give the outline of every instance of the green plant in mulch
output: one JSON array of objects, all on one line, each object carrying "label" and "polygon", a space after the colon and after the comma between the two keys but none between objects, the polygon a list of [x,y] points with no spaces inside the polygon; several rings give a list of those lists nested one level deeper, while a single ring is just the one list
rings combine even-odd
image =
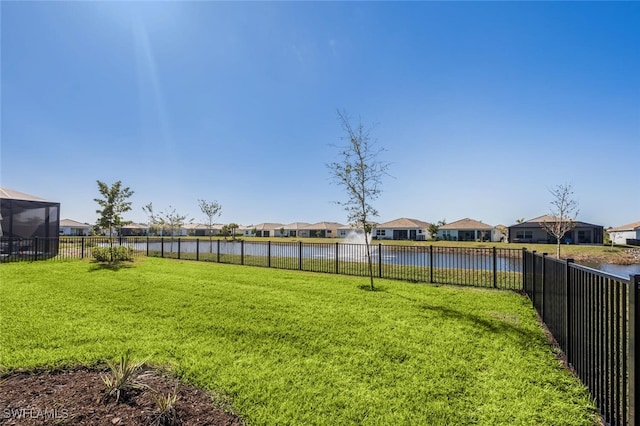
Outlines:
[{"label": "green plant in mulch", "polygon": [[174,390],[166,395],[156,391],[153,391],[152,396],[155,402],[159,412],[152,422],[151,426],[172,426],[180,424],[175,408],[175,404],[177,400],[178,384],[176,383]]},{"label": "green plant in mulch", "polygon": [[130,352],[128,351],[119,358],[121,360],[117,363],[106,361],[110,370],[110,374],[100,374],[102,380],[106,388],[107,392],[105,399],[107,399],[115,396],[115,401],[118,402],[123,393],[130,389],[139,389],[145,386],[135,381],[137,375],[145,361],[132,361],[130,357]]}]

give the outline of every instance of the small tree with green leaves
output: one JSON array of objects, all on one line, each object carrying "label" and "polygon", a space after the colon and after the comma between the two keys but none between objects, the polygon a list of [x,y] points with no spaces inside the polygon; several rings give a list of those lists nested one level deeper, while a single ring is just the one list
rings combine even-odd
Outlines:
[{"label": "small tree with green leaves", "polygon": [[285,235],[285,231],[284,227],[281,227],[279,230],[279,235],[280,237],[284,237]]},{"label": "small tree with green leaves", "polygon": [[108,228],[109,232],[109,237],[112,237],[112,231],[114,227],[119,227],[130,222],[123,221],[123,214],[131,210],[131,202],[127,200],[135,193],[128,187],[122,187],[121,181],[116,182],[110,186],[99,180],[97,180],[98,189],[103,198],[95,198],[94,201],[98,203],[101,208],[95,211],[99,216],[97,223],[102,229]]},{"label": "small tree with green leaves", "polygon": [[347,196],[346,201],[338,201],[337,203],[346,209],[348,222],[354,227],[363,231],[365,238],[366,253],[371,290],[374,290],[373,268],[370,244],[370,235],[375,224],[372,219],[378,216],[378,212],[373,206],[372,202],[376,200],[381,193],[381,185],[383,176],[387,175],[388,163],[378,160],[379,154],[385,150],[377,147],[371,139],[370,130],[365,128],[360,121],[354,128],[351,123],[349,117],[346,112],[337,111],[338,118],[345,133],[346,144],[339,148],[339,159],[327,165],[336,184],[344,188]]},{"label": "small tree with green leaves", "polygon": [[231,223],[227,225],[228,229],[229,230],[231,234],[232,240],[236,240],[235,239],[236,232],[239,227],[239,225],[235,223]]}]

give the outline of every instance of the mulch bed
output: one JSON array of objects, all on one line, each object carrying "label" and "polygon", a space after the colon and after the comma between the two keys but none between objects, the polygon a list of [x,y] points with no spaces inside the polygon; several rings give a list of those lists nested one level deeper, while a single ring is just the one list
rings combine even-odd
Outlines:
[{"label": "mulch bed", "polygon": [[[136,381],[146,386],[136,389],[131,389],[122,394],[118,403],[113,397],[106,398],[105,386],[101,379],[99,370],[81,367],[69,370],[53,371],[18,372],[0,379],[0,425],[41,425],[45,424],[68,425],[145,425],[158,424],[159,407],[153,397],[153,390],[165,396],[169,395],[176,389],[177,379],[152,369],[143,369]],[[216,406],[211,396],[203,390],[181,383],[177,389],[177,399],[175,403],[176,425],[216,425],[235,426],[244,425],[241,418]]]}]

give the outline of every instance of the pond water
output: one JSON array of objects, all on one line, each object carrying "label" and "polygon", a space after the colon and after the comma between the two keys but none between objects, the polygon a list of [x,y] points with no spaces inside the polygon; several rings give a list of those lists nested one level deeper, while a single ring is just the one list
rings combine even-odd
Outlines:
[{"label": "pond water", "polygon": [[591,267],[602,271],[628,279],[629,275],[636,274],[640,274],[640,264],[623,265],[611,264],[603,263],[605,264],[593,264],[585,263],[585,266]]},{"label": "pond water", "polygon": [[[219,246],[220,254],[253,256],[279,258],[297,258],[301,255],[305,259],[337,259],[344,261],[366,262],[366,250],[364,244],[325,243],[311,244],[303,244],[301,248],[297,243],[272,243],[269,248],[267,243],[228,241],[214,242],[210,244],[208,240],[197,242],[193,240],[174,241],[166,240],[162,243],[152,240],[149,244],[149,251],[178,252],[178,246],[181,253],[216,253]],[[458,249],[449,252],[434,247],[433,258],[433,267],[440,268],[493,270],[493,257],[491,249],[481,249],[473,250]],[[401,247],[397,246],[383,246],[380,253],[377,244],[372,244],[372,262],[395,265],[408,265],[430,267],[430,255],[428,246]],[[625,278],[632,274],[640,274],[640,264],[622,265],[581,262],[583,265]],[[507,250],[498,252],[496,259],[496,270],[501,271],[522,272],[522,262],[519,256],[509,257],[515,252]],[[146,250],[146,243],[136,243],[137,250]]]},{"label": "pond water", "polygon": [[[297,258],[301,256],[305,259],[337,259],[343,261],[366,262],[366,248],[364,244],[338,244],[332,243],[304,244],[300,247],[297,243],[272,243],[269,247],[268,243],[222,241],[218,244],[215,240],[211,245],[208,240],[198,242],[191,240],[181,241],[179,247],[177,240],[167,240],[162,243],[158,241],[150,241],[149,246],[150,251],[178,252],[178,246],[181,253],[217,253],[219,247],[220,254],[264,257],[281,258]],[[492,249],[481,249],[471,250],[459,249],[449,252],[439,249],[434,249],[433,256],[433,266],[437,268],[492,270],[494,266]],[[382,246],[380,250],[376,244],[371,246],[373,262],[394,265],[407,265],[429,267],[430,259],[429,247],[416,247]],[[521,257],[519,253],[514,257],[510,257],[504,254],[514,254],[513,250],[498,252],[495,265],[497,270],[517,272],[521,271]],[[142,250],[146,249],[146,243],[141,243],[141,247],[135,247]]]}]

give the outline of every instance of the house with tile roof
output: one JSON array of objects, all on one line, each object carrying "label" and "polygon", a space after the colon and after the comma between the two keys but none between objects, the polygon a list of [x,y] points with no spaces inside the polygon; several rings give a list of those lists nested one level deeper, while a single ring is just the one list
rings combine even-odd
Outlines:
[{"label": "house with tile roof", "polygon": [[335,222],[319,222],[301,228],[298,235],[299,237],[324,238],[338,238],[338,229],[345,225]]},{"label": "house with tile roof", "polygon": [[607,231],[614,244],[619,244],[640,245],[640,221],[608,229]]},{"label": "house with tile roof", "polygon": [[[548,215],[543,215],[508,227],[508,241],[511,243],[543,243],[556,244],[556,238],[552,235],[548,233],[544,226],[545,223],[551,223],[557,220],[554,216]],[[567,244],[603,244],[603,226],[591,224],[580,221],[574,221],[574,227],[564,235],[561,242]]]},{"label": "house with tile roof", "polygon": [[483,222],[468,218],[464,218],[441,226],[438,228],[437,237],[440,239],[452,241],[494,241],[494,227]]},{"label": "house with tile roof", "polygon": [[378,224],[373,231],[373,239],[408,240],[424,240],[429,239],[428,228],[430,224],[421,220],[408,218],[399,218],[394,220]]},{"label": "house with tile roof", "polygon": [[295,222],[283,226],[285,232],[283,236],[286,237],[294,237],[298,236],[301,230],[306,227],[310,225],[310,223],[304,222]]}]

